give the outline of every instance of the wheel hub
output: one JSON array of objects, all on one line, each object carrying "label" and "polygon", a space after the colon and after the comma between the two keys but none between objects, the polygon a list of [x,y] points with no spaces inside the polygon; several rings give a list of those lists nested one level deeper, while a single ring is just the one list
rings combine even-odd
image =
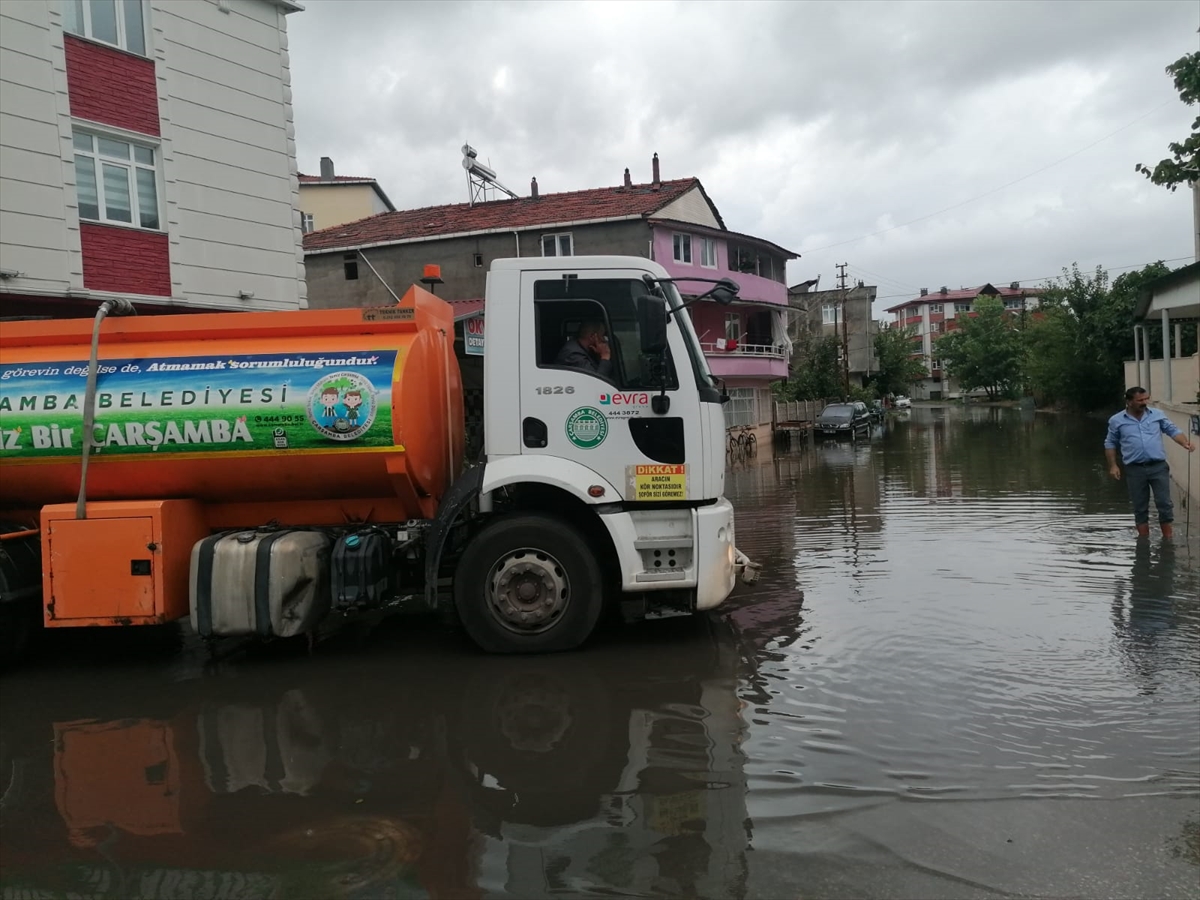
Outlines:
[{"label": "wheel hub", "polygon": [[542,550],[522,549],[511,553],[495,565],[488,586],[488,607],[506,628],[526,633],[541,631],[551,626],[561,616],[569,601],[569,583],[564,569],[555,558]]}]

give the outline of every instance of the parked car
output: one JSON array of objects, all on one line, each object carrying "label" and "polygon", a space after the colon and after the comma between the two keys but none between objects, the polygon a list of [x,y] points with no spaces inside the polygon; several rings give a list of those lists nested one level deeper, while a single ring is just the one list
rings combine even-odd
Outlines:
[{"label": "parked car", "polygon": [[853,437],[860,433],[869,433],[872,422],[870,413],[865,403],[859,402],[831,404],[825,407],[816,420],[815,433],[823,437]]},{"label": "parked car", "polygon": [[897,409],[910,409],[912,404],[910,398],[906,396],[901,395],[894,398],[894,407]]}]

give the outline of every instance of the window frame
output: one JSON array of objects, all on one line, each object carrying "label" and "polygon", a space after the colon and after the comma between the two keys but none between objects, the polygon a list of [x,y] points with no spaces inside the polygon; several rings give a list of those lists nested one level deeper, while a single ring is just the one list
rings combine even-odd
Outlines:
[{"label": "window frame", "polygon": [[[700,241],[700,264],[701,268],[716,269],[718,266],[717,244],[715,239],[707,237],[701,236]],[[706,262],[706,257],[711,259],[711,262]]]},{"label": "window frame", "polygon": [[[116,24],[116,43],[95,36],[92,21],[92,0],[64,0],[62,16],[64,33],[109,47],[115,48],[141,58],[151,58],[148,22],[148,4],[141,0],[113,0]],[[127,20],[130,3],[135,3],[141,9],[141,50],[133,49],[129,46],[129,26]],[[72,30],[74,16],[69,13],[70,8],[78,9],[80,31]]]},{"label": "window frame", "polygon": [[[554,257],[574,256],[573,236],[573,232],[562,232],[558,233],[550,233],[542,234],[539,242],[542,256],[547,258]],[[546,252],[546,243],[549,238],[553,243],[555,253],[548,256]],[[565,237],[570,252],[564,254],[560,252],[562,248],[562,241]]]},{"label": "window frame", "polygon": [[[673,256],[673,261],[682,265],[693,265],[694,257],[692,251],[692,236],[690,233],[672,232]],[[681,254],[686,255],[686,260]]]},{"label": "window frame", "polygon": [[[134,229],[155,233],[166,233],[162,184],[162,173],[160,169],[161,143],[152,140],[132,138],[120,133],[82,126],[72,125],[72,159],[76,173],[75,193],[76,206],[80,221]],[[109,217],[106,199],[103,169],[105,165],[126,169],[126,183],[129,193],[131,222]],[[78,166],[80,157],[91,161],[96,190],[96,203],[99,212],[96,217],[84,216],[79,190]],[[141,198],[138,191],[137,171],[150,171],[153,177],[156,225],[152,226],[142,225]],[[100,140],[129,145],[129,154],[125,159],[101,153]],[[153,153],[153,162],[149,164],[138,161],[136,152],[139,148]],[[77,144],[78,137],[87,137],[92,144],[89,150],[81,150]]]},{"label": "window frame", "polygon": [[972,312],[972,304],[970,301],[960,302],[955,301],[954,306],[955,314],[968,313]]},{"label": "window frame", "polygon": [[933,303],[929,304],[929,314],[944,314],[944,308],[942,303]]},{"label": "window frame", "polygon": [[724,315],[724,336],[727,341],[731,340],[740,343],[742,334],[742,318],[739,312],[726,312]]},{"label": "window frame", "polygon": [[312,213],[308,213],[301,211],[301,227],[302,233],[306,234],[315,230],[314,223],[314,217]]},{"label": "window frame", "polygon": [[[836,302],[822,304],[822,325],[836,325],[838,321],[837,311],[838,305]],[[897,312],[897,321],[900,322],[899,315]],[[832,311],[832,315],[828,314]]]},{"label": "window frame", "polygon": [[933,358],[930,362],[930,371],[941,371],[941,360],[938,358]]}]

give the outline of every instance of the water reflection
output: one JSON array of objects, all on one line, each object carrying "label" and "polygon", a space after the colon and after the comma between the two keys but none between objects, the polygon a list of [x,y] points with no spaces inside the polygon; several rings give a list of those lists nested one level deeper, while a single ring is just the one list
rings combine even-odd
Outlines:
[{"label": "water reflection", "polygon": [[[407,637],[369,645],[367,654],[326,651],[320,659],[231,663],[171,685],[155,684],[152,671],[106,671],[104,687],[68,699],[52,689],[57,676],[30,674],[4,684],[4,766],[20,765],[23,782],[6,792],[0,815],[0,880],[6,897],[47,890],[99,898],[476,897],[497,893],[530,898],[605,888],[638,895],[743,897],[748,829],[737,672],[742,654],[732,629],[720,623],[667,621],[630,636],[616,635],[589,652],[530,659],[493,659]],[[80,718],[74,708],[90,708],[98,714]]]}]

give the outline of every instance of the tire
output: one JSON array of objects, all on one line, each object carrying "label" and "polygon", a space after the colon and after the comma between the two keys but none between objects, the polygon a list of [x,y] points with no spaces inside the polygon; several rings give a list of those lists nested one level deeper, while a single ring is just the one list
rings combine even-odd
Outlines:
[{"label": "tire", "polygon": [[[604,580],[599,563],[579,531],[562,519],[538,514],[513,514],[492,522],[470,541],[457,566],[453,591],[458,618],[469,636],[481,649],[493,653],[547,653],[576,649],[593,633],[604,604]],[[530,598],[516,596],[529,588]]]}]

